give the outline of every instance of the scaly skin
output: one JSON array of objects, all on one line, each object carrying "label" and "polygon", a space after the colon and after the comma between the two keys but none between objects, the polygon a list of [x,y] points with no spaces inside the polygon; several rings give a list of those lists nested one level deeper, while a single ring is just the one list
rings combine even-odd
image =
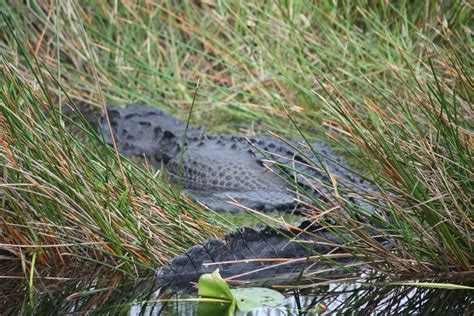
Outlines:
[{"label": "scaly skin", "polygon": [[[345,252],[341,247],[342,241],[333,234],[321,227],[312,225],[307,220],[300,225],[298,230],[290,230],[261,227],[254,228],[244,227],[227,234],[223,240],[212,238],[205,241],[200,245],[193,246],[184,255],[175,257],[171,262],[169,266],[159,269],[156,275],[157,282],[161,285],[170,285],[175,289],[185,288],[190,282],[197,281],[200,275],[219,269],[221,276],[226,277],[235,277],[239,280],[256,280],[294,277],[316,261],[319,269],[328,264],[317,256],[330,254],[337,255]],[[341,263],[351,262],[356,259],[346,254],[335,260]],[[297,241],[291,241],[290,237],[298,235]],[[306,233],[301,233],[301,229]]]},{"label": "scaly skin", "polygon": [[[367,190],[375,190],[368,183],[348,171],[341,159],[333,154],[330,148],[319,142],[310,145],[317,155],[296,140],[283,141],[273,137],[247,137],[232,135],[205,135],[202,130],[188,128],[186,141],[183,145],[183,137],[186,128],[185,124],[161,110],[133,103],[125,109],[109,105],[107,109],[117,146],[122,155],[145,156],[149,159],[163,164],[172,181],[178,182],[180,164],[182,164],[181,188],[202,203],[216,210],[236,212],[239,208],[227,202],[231,197],[246,207],[263,211],[281,210],[286,211],[298,210],[298,203],[289,183],[298,184],[307,195],[329,207],[339,204],[334,195],[334,185],[333,178],[337,180],[338,195],[346,189],[353,194],[344,195],[345,199],[364,208],[369,212],[375,212],[372,206],[363,204],[357,197]],[[295,232],[266,227],[260,228],[244,228],[228,233],[223,240],[209,239],[202,244],[190,248],[185,255],[176,257],[172,260],[170,266],[158,269],[157,280],[160,284],[187,284],[191,281],[196,281],[201,274],[211,272],[218,268],[224,277],[243,274],[240,279],[273,278],[278,276],[298,273],[309,265],[303,258],[316,254],[339,253],[343,241],[323,227],[310,227],[311,234],[303,234],[298,238],[306,243],[289,242],[288,236],[293,236]],[[277,264],[273,261],[260,260],[208,266],[204,263],[269,258],[303,259],[285,264]],[[113,144],[106,120],[101,116],[98,126],[108,144]],[[343,263],[353,259],[344,257],[336,260]],[[309,224],[305,222],[299,227],[306,230]],[[261,271],[246,274],[257,269]],[[299,200],[309,200],[302,196]]]},{"label": "scaly skin", "polygon": [[[334,155],[330,148],[320,143],[312,144],[313,149],[320,154],[317,158],[313,153],[295,140],[285,142],[276,138],[263,136],[249,137],[233,135],[204,135],[202,130],[188,128],[186,144],[181,144],[186,127],[184,123],[158,109],[137,104],[133,104],[125,108],[109,106],[108,112],[117,145],[120,152],[125,155],[144,156],[158,163],[163,163],[171,179],[178,183],[181,150],[183,153],[181,185],[183,190],[200,202],[216,210],[222,211],[239,212],[239,208],[227,202],[233,198],[246,207],[262,211],[294,211],[298,209],[298,204],[290,182],[296,182],[313,198],[329,206],[338,204],[333,196],[333,186],[324,168],[337,179],[338,188],[341,192],[347,187],[354,193],[363,194],[364,190],[374,190],[365,181],[347,171],[340,158]],[[112,143],[110,132],[104,118],[100,119],[100,127],[108,144]],[[346,198],[355,203],[361,203],[354,194],[347,194]],[[372,211],[370,205],[363,205],[367,210]]]}]

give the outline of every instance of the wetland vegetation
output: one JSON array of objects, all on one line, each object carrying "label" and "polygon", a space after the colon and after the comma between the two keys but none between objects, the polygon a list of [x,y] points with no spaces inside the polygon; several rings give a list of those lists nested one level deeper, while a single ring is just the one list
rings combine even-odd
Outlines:
[{"label": "wetland vegetation", "polygon": [[[370,293],[381,302],[373,311],[381,311],[392,306],[400,312],[443,311],[460,313],[468,308],[472,289],[449,290],[449,284],[472,285],[473,253],[474,130],[473,85],[472,5],[464,1],[256,1],[151,1],[139,2],[55,1],[23,2],[0,0],[0,284],[4,311],[39,313],[53,308],[44,294],[52,288],[64,311],[81,311],[103,308],[95,303],[105,296],[110,306],[123,303],[129,311],[127,303],[148,299],[144,293],[157,293],[140,283],[137,291],[125,289],[133,279],[147,277],[175,256],[208,237],[220,237],[243,221],[208,209],[183,194],[161,177],[161,171],[145,161],[130,160],[111,148],[84,120],[74,121],[61,113],[65,104],[83,103],[100,109],[111,103],[122,105],[137,101],[159,107],[196,126],[201,125],[214,132],[253,135],[271,132],[280,137],[295,136],[307,141],[324,140],[348,161],[354,172],[378,187],[377,192],[360,197],[387,215],[367,224],[365,211],[343,197],[354,192],[339,192],[335,208],[326,208],[311,196],[304,217],[317,221],[323,213],[339,225],[327,227],[350,243],[348,249],[362,264],[345,268],[350,276],[339,276],[339,283],[370,270],[384,278],[384,286],[344,288],[340,291],[357,292],[343,296],[348,307],[371,310],[367,301],[352,306]],[[318,277],[304,283],[319,294],[304,297],[317,297],[315,304],[329,305],[322,296],[342,288]],[[249,211],[246,216],[254,222],[296,223],[299,219],[257,215]],[[435,283],[444,289],[395,285],[397,281],[411,279]],[[389,252],[371,235],[385,235],[394,244]],[[96,268],[111,277],[97,282]],[[288,286],[285,293],[300,297],[301,293]],[[338,188],[338,178],[330,177],[329,186]],[[88,266],[91,274],[79,281],[86,273],[79,266]],[[382,300],[384,295],[395,298],[393,304]],[[344,310],[339,304],[329,310]],[[293,303],[301,309],[301,299]]]}]

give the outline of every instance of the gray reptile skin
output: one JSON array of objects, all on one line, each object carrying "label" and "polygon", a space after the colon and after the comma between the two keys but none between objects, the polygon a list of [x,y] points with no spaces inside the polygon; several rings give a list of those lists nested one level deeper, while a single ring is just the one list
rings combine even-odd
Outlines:
[{"label": "gray reptile skin", "polygon": [[[299,230],[286,230],[282,228],[259,227],[255,228],[243,227],[226,235],[223,240],[212,238],[205,241],[200,245],[193,246],[184,255],[173,258],[169,266],[159,269],[156,275],[156,280],[159,285],[168,285],[175,290],[185,290],[191,282],[196,282],[201,274],[213,272],[217,268],[223,278],[232,277],[238,280],[262,281],[274,285],[278,279],[286,281],[295,279],[304,269],[329,267],[328,262],[317,256],[329,254],[338,255],[337,263],[347,263],[357,260],[340,247],[343,241],[323,228],[306,221],[299,225]],[[290,241],[290,237],[298,236],[298,241]]]},{"label": "gray reptile skin", "polygon": [[[246,207],[262,211],[293,211],[297,209],[296,196],[288,183],[296,181],[306,192],[320,202],[330,206],[336,205],[331,182],[324,168],[337,179],[338,189],[350,188],[351,193],[363,194],[364,190],[373,190],[366,182],[347,171],[340,158],[334,155],[330,149],[321,143],[312,144],[313,150],[321,155],[315,157],[312,152],[296,141],[291,140],[287,143],[274,137],[259,136],[255,137],[246,137],[234,135],[205,135],[202,130],[188,128],[186,142],[183,147],[182,140],[186,127],[184,123],[158,109],[137,104],[133,104],[125,108],[114,106],[108,106],[108,113],[118,148],[123,155],[144,156],[158,163],[163,163],[171,179],[178,183],[181,149],[183,153],[181,185],[183,190],[200,202],[215,210],[235,212],[241,210],[227,201],[234,199]],[[107,143],[112,144],[112,139],[105,119],[101,117],[100,126]],[[347,194],[344,198],[355,203],[362,203],[352,194]],[[372,211],[371,206],[363,205],[367,210]],[[319,158],[322,164],[317,163]],[[303,196],[298,198],[306,200]]]}]

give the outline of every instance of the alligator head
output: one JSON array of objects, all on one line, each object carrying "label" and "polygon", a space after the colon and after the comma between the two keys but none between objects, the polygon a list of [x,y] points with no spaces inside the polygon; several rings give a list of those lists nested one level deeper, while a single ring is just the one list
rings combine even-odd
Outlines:
[{"label": "alligator head", "polygon": [[[113,105],[107,107],[108,116],[113,133],[114,139],[120,152],[125,155],[146,157],[157,161],[166,163],[171,159],[179,155],[181,148],[181,140],[186,128],[185,124],[166,113],[158,109],[149,107],[145,107],[138,104],[133,104],[123,109]],[[113,144],[112,136],[107,123],[106,118],[102,115],[100,118],[100,124],[105,140],[109,145]],[[189,133],[196,133],[193,129]]]}]

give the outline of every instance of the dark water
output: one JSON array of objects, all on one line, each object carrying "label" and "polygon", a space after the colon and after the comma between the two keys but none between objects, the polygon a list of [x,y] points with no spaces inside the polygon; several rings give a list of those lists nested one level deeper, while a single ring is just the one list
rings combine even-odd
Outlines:
[{"label": "dark water", "polygon": [[[105,274],[103,270],[95,270],[88,268],[62,273],[61,277],[35,278],[33,291],[29,291],[26,280],[20,274],[15,278],[0,278],[0,315],[23,315],[27,314],[44,315],[84,314],[137,315],[226,315],[227,308],[226,304],[190,302],[183,299],[195,297],[196,291],[192,289],[186,294],[172,294],[166,289],[158,289],[154,284],[152,278],[136,279],[127,279],[122,276]],[[285,304],[277,308],[263,308],[239,315],[311,315],[333,313],[388,315],[396,314],[471,315],[474,311],[474,290],[452,290],[390,285],[385,280],[375,279],[366,280],[353,278],[345,282],[334,280],[305,280],[306,289],[281,288],[286,297]],[[462,280],[446,279],[437,281],[469,285],[474,281],[471,275]],[[157,301],[161,299],[171,299],[175,301]]]}]

